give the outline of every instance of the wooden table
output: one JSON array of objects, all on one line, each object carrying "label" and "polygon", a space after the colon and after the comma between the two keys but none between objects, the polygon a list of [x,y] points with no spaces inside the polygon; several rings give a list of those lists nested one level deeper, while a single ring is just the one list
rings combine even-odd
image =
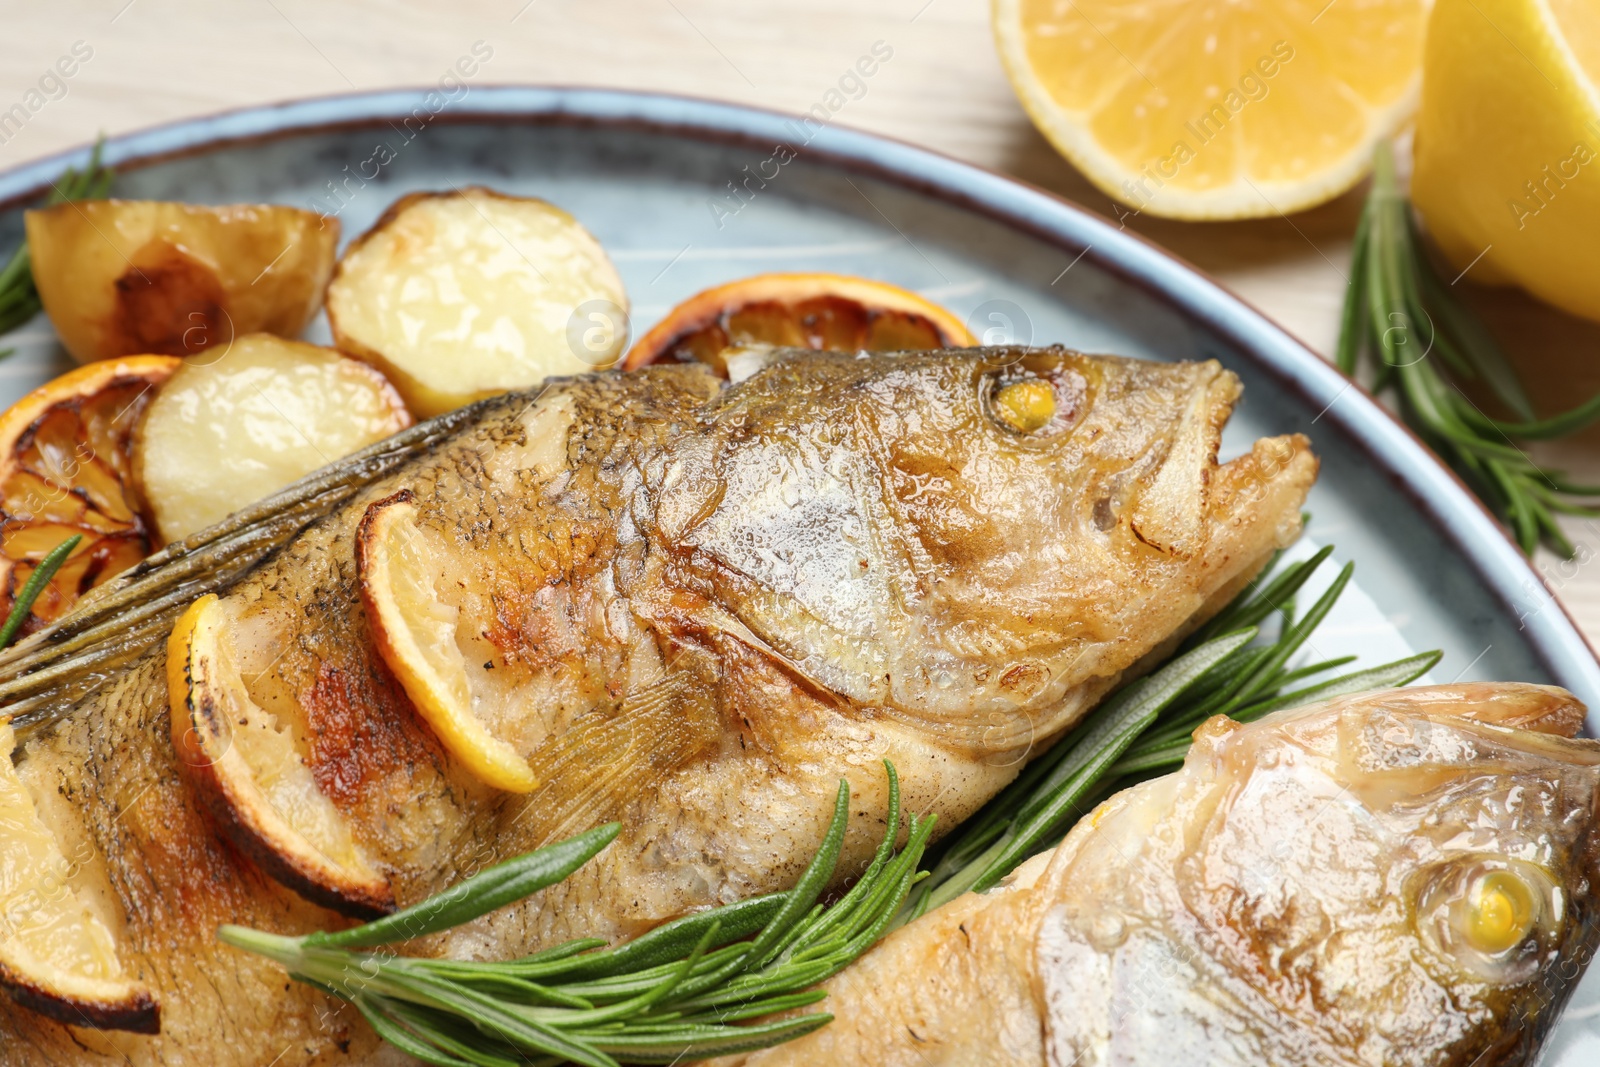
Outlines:
[{"label": "wooden table", "polygon": [[[21,129],[0,144],[2,168],[110,134],[226,108],[312,95],[434,83],[479,40],[493,52],[479,76],[485,81],[594,85],[673,91],[798,111],[811,108],[857,58],[881,40],[894,54],[838,121],[898,137],[1014,175],[1110,215],[1112,204],[1055,154],[1017,105],[991,45],[987,0],[462,0],[435,2],[293,0],[60,0],[9,6],[6,47],[0,54],[0,111],[23,99],[59,57],[88,49],[90,56]],[[1324,354],[1333,345],[1360,191],[1291,218],[1220,224],[1192,224],[1137,217],[1129,225],[1213,274]],[[1576,321],[1514,292],[1469,289],[1470,298],[1521,361],[1534,402],[1548,412],[1600,391],[1600,325]],[[1568,525],[1580,554],[1571,562],[1542,553],[1537,562],[1593,642],[1600,637],[1600,524],[1581,520]],[[1586,482],[1600,482],[1600,430],[1533,450]]]}]

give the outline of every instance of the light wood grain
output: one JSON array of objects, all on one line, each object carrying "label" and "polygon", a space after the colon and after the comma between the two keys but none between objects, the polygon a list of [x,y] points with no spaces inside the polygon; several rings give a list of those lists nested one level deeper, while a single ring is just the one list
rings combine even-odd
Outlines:
[{"label": "light wood grain", "polygon": [[[991,46],[986,0],[457,0],[446,3],[307,0],[74,0],[6,5],[7,47],[0,51],[0,111],[21,100],[56,61],[81,40],[94,54],[21,131],[0,145],[0,166],[10,166],[109,134],[232,107],[334,92],[432,84],[479,39],[494,49],[479,78],[486,82],[530,82],[665,90],[801,111],[811,107],[855,60],[881,39],[895,51],[864,95],[837,117],[841,123],[902,138],[1009,173],[1111,215],[1111,203],[1049,149],[1018,107]],[[1210,272],[1323,354],[1333,347],[1359,191],[1295,217],[1226,224],[1186,224],[1139,216],[1128,225]],[[1600,389],[1600,326],[1571,319],[1514,292],[1468,288],[1468,295],[1517,356],[1541,410],[1557,411]],[[1600,639],[1600,525],[1582,520],[1570,525],[1580,559],[1567,563],[1541,553],[1538,563],[1592,640]],[[1537,449],[1585,481],[1600,482],[1600,431]]]}]

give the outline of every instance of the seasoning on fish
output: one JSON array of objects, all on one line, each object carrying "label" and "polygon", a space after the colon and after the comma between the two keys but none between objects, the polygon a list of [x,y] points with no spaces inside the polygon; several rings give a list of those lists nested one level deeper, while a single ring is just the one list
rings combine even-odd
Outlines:
[{"label": "seasoning on fish", "polygon": [[[906,807],[954,825],[1014,778],[1029,750],[1072,727],[1122,676],[1222,605],[1296,532],[1317,464],[1303,437],[1268,438],[1225,465],[1215,461],[1222,429],[1240,388],[1216,363],[1156,364],[1049,349],[974,349],[888,356],[778,350],[744,362],[734,385],[690,364],[554,381],[537,393],[488,400],[461,419],[462,428],[309,526],[204,607],[206,672],[172,671],[158,646],[67,713],[45,715],[21,748],[16,771],[32,792],[71,798],[51,811],[56,833],[88,844],[79,882],[118,919],[118,960],[160,1003],[160,1036],[71,1032],[17,1007],[0,1004],[0,1044],[14,1063],[296,1064],[365,1062],[379,1043],[352,1010],[213,940],[222,922],[302,934],[340,921],[307,897],[354,912],[416,901],[495,861],[614,819],[624,828],[610,848],[563,884],[412,949],[461,957],[512,956],[573,936],[630,937],[695,908],[789,887],[819,847],[841,776],[856,796],[838,875],[860,871],[882,833],[885,757],[899,769]],[[356,548],[364,519],[397,498],[431,568],[429,594],[453,626],[453,641],[429,649],[435,676],[466,685],[454,704],[529,764],[531,793],[498,790],[416,708],[415,679],[385,660],[363,602],[372,564]],[[995,395],[1020,381],[1052,394],[1049,418],[1021,427],[999,417]],[[361,859],[359,871],[322,852],[319,839]]]},{"label": "seasoning on fish", "polygon": [[1600,940],[1599,742],[1569,738],[1582,723],[1583,706],[1559,688],[1510,683],[1476,683],[1374,692],[1280,713],[1245,726],[1218,716],[1202,726],[1182,770],[1126,790],[1104,803],[1054,850],[1026,862],[1001,888],[958,898],[891,935],[826,985],[834,1023],[789,1045],[720,1064],[748,1067],[817,1064],[1167,1067],[1172,1064],[1493,1067],[1530,1063]]}]

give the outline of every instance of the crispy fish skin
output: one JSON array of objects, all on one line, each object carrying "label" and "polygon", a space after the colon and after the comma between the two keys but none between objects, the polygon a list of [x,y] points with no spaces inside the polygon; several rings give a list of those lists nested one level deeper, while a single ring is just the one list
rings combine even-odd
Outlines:
[{"label": "crispy fish skin", "polygon": [[[1280,713],[1244,727],[1220,717],[1203,726],[1181,771],[1120,792],[1077,826],[1059,848],[1031,859],[992,893],[965,895],[896,932],[828,984],[833,1023],[795,1043],[720,1064],[755,1067],[836,1062],[893,1065],[1277,1065],[1485,1067],[1530,1063],[1600,939],[1595,880],[1600,873],[1600,742],[1567,739],[1582,723],[1583,706],[1562,689],[1510,683],[1476,683],[1371,693]],[[1487,956],[1459,935],[1440,937],[1440,909],[1469,902],[1462,877],[1504,867],[1526,880],[1543,910],[1528,938],[1509,952]]]},{"label": "crispy fish skin", "polygon": [[[887,802],[881,759],[896,762],[908,805],[954,825],[1015,776],[1030,746],[1071,726],[1126,671],[1215,608],[1293,536],[1317,465],[1303,437],[1274,438],[1221,467],[1215,455],[1239,382],[1216,364],[1154,364],[1054,350],[989,350],[884,356],[783,353],[731,388],[696,366],[554,381],[544,391],[487,405],[474,425],[304,532],[223,595],[250,698],[292,733],[315,779],[406,905],[498,860],[613,817],[625,825],[621,838],[566,882],[414,950],[505,958],[570,936],[632,936],[685,911],[790,886],[822,839],[838,778],[849,777],[857,800],[841,872],[865,862],[882,828]],[[291,1064],[365,1061],[377,1041],[351,1010],[212,940],[222,921],[293,934],[343,922],[274,883],[216,829],[172,745],[160,648],[23,750],[18,769],[37,795],[60,795],[50,815],[62,836],[82,842],[81,877],[117,921],[125,966],[157,990],[162,1035],[94,1034],[0,1005],[0,1043],[7,1063]],[[409,490],[440,569],[438,588],[459,612],[458,641],[489,704],[517,710],[495,724],[528,755],[542,786],[530,795],[500,794],[477,783],[436,743],[376,651],[360,604],[356,540],[367,506]],[[998,422],[988,404],[1001,382],[1025,373],[1055,382],[1061,410],[1042,434],[1022,436]]]}]

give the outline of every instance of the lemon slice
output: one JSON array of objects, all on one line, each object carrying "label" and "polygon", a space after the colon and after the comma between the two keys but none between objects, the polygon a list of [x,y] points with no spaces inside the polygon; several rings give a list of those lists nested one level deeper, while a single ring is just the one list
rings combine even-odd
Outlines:
[{"label": "lemon slice", "polygon": [[379,652],[443,745],[482,781],[503,790],[528,793],[538,784],[526,760],[506,741],[496,736],[476,713],[465,659],[457,641],[458,609],[440,600],[437,590],[436,549],[429,534],[417,526],[418,510],[406,492],[371,505],[360,526],[357,555],[360,587],[367,616]]},{"label": "lemon slice", "polygon": [[1536,296],[1573,313],[1600,319],[1600,198],[1600,123],[1600,11],[1588,0],[1439,0],[1430,18],[1425,60],[1428,73],[1417,123],[1412,197],[1443,253],[1474,282],[1520,284]]},{"label": "lemon slice", "polygon": [[748,277],[701,292],[677,305],[629,351],[621,366],[627,371],[658,362],[704,362],[725,375],[724,350],[736,346],[762,344],[842,351],[889,351],[971,346],[979,343],[965,325],[947,310],[917,294],[894,285],[860,277],[822,273],[770,273]]},{"label": "lemon slice", "polygon": [[0,415],[0,614],[8,613],[39,561],[69,537],[79,535],[82,541],[37,597],[22,632],[27,634],[66,614],[84,594],[146,557],[156,541],[132,473],[135,427],[151,399],[182,364],[180,358],[163,356],[135,356],[95,362],[62,376],[33,391]]},{"label": "lemon slice", "polygon": [[1107,195],[1146,213],[1174,218],[1217,219],[1269,216],[1313,206],[1346,190],[1367,172],[1375,142],[1393,133],[1412,112],[1417,93],[1426,0],[993,0],[993,24],[1001,59],[1021,101],[1041,133]]},{"label": "lemon slice", "polygon": [[0,724],[0,841],[4,841],[4,859],[0,866],[0,982],[21,1002],[62,1022],[151,1033],[159,1032],[159,1009],[149,991],[126,975],[118,958],[112,932],[73,883],[74,872],[9,758],[15,742],[10,724]]},{"label": "lemon slice", "polygon": [[317,785],[293,735],[252,699],[243,678],[253,657],[269,663],[276,655],[270,647],[253,648],[248,629],[237,624],[227,603],[210,594],[193,604],[178,621],[169,640],[167,664],[173,743],[194,786],[231,839],[273,878],[319,904],[356,917],[372,917],[392,911],[394,903],[390,886],[352,834],[348,822]]}]

